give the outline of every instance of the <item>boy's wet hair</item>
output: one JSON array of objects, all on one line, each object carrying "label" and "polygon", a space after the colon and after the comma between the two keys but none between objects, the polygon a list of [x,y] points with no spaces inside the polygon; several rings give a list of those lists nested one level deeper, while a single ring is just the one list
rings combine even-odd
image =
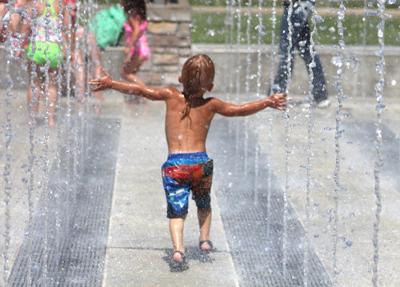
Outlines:
[{"label": "boy's wet hair", "polygon": [[183,93],[185,97],[187,105],[184,111],[181,119],[183,119],[189,114],[190,110],[190,105],[189,101],[192,96],[197,94],[200,92],[205,92],[213,82],[215,74],[215,69],[214,64],[210,57],[204,54],[200,54],[190,57],[184,64],[182,70],[181,77],[181,81],[183,85]]},{"label": "boy's wet hair", "polygon": [[121,0],[121,4],[123,7],[126,14],[130,16],[134,16],[138,15],[142,20],[146,20],[147,18],[147,13],[145,0]]}]

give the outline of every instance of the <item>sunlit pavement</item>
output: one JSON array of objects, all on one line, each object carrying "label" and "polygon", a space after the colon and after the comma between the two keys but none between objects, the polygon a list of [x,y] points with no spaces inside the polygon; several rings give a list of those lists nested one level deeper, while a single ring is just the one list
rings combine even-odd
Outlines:
[{"label": "sunlit pavement", "polygon": [[[32,277],[51,286],[58,284],[88,286],[286,286],[302,286],[306,280],[308,286],[331,286],[335,279],[338,286],[371,286],[373,255],[372,233],[375,216],[374,179],[375,144],[375,117],[374,100],[351,98],[344,102],[343,132],[340,142],[340,190],[337,194],[337,232],[334,227],[335,217],[335,97],[331,96],[332,106],[325,110],[315,110],[312,140],[310,204],[306,211],[307,133],[308,121],[306,105],[296,105],[290,111],[288,178],[286,183],[285,120],[279,111],[264,111],[253,117],[237,119],[216,118],[210,132],[208,153],[216,161],[213,188],[213,209],[214,213],[212,235],[217,251],[205,259],[198,253],[198,229],[192,202],[185,230],[185,238],[190,269],[181,273],[170,272],[169,261],[171,246],[167,225],[165,200],[161,182],[160,167],[167,155],[163,124],[164,108],[161,103],[147,102],[131,105],[124,104],[121,95],[108,95],[100,116],[95,115],[89,103],[80,115],[58,118],[60,130],[49,130],[50,189],[43,189],[46,160],[43,136],[47,131],[43,122],[35,126],[35,176],[32,200],[27,199],[27,169],[29,144],[24,92],[17,92],[15,96],[14,109],[11,118],[13,136],[10,148],[12,189],[10,207],[11,217],[9,258],[10,286],[20,286]],[[399,165],[400,103],[388,98],[383,116],[383,167],[381,173],[382,212],[379,236],[379,278],[381,286],[398,286],[400,238],[398,214],[400,182],[397,176]],[[29,201],[34,206],[32,225],[37,226],[24,238],[27,229]],[[2,216],[1,233],[7,235],[6,217]],[[1,119],[4,124],[4,105],[0,105]],[[76,149],[65,149],[71,140]],[[5,158],[2,144],[2,164]],[[337,265],[335,274],[333,266],[335,260]],[[0,213],[6,210],[2,204]],[[246,99],[256,98],[250,94]],[[0,244],[3,253],[5,244]],[[286,189],[287,206],[284,199]]]}]

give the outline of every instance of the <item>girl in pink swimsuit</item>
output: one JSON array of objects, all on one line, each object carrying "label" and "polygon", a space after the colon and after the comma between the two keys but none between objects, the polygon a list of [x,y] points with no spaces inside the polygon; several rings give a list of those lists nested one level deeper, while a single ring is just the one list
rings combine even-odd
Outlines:
[{"label": "girl in pink swimsuit", "polygon": [[129,81],[140,84],[144,84],[136,75],[143,63],[150,58],[150,51],[145,33],[147,29],[148,23],[146,19],[146,5],[144,0],[122,0],[122,5],[129,19],[124,23],[125,41],[125,58],[122,70],[122,76]]}]

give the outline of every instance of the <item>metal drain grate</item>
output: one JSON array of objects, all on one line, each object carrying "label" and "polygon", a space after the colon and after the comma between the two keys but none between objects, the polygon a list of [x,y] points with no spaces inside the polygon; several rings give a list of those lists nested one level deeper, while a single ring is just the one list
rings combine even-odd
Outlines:
[{"label": "metal drain grate", "polygon": [[[218,182],[219,189],[217,195],[224,226],[241,286],[266,286],[281,287],[303,286],[303,271],[304,249],[302,245],[304,237],[304,230],[291,207],[289,207],[287,225],[286,273],[283,275],[283,196],[276,184],[276,180],[272,178],[271,190],[267,190],[268,184],[266,176],[268,172],[266,164],[267,159],[262,153],[259,158],[258,183],[259,188],[256,205],[255,200],[255,188],[254,184],[255,170],[254,166],[255,154],[254,148],[248,148],[248,161],[249,165],[248,174],[244,176],[243,160],[244,156],[243,152],[244,148],[242,141],[236,148],[234,136],[228,134],[226,119],[214,122],[213,133],[217,134],[214,138],[211,134],[210,149],[214,156],[216,169],[215,178]],[[328,275],[314,251],[309,249],[309,267],[308,286],[322,287],[332,285]],[[256,136],[250,130],[248,142],[253,143],[257,141]],[[268,215],[268,192],[270,192],[270,211]],[[240,121],[239,132],[244,130],[243,121]],[[240,135],[242,139],[245,135]]]},{"label": "metal drain grate", "polygon": [[101,286],[103,274],[109,218],[114,180],[119,134],[119,124],[117,120],[109,119],[84,119],[84,123],[76,118],[72,123],[69,134],[65,133],[65,142],[73,142],[77,149],[74,153],[68,147],[59,147],[59,164],[54,164],[50,174],[48,194],[42,194],[36,209],[35,215],[17,255],[9,279],[9,286]]}]

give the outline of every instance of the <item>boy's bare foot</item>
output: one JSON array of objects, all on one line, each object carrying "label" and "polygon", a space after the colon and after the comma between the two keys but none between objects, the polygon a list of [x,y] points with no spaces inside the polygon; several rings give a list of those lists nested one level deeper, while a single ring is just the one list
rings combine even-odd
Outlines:
[{"label": "boy's bare foot", "polygon": [[176,272],[181,272],[188,269],[189,268],[184,254],[183,252],[176,250],[173,253],[171,260],[172,265],[171,266],[171,271]]},{"label": "boy's bare foot", "polygon": [[209,240],[203,240],[205,241],[200,241],[199,243],[199,247],[201,251],[206,252],[207,252],[207,253],[212,251],[213,249],[213,245],[211,241]]},{"label": "boy's bare foot", "polygon": [[172,259],[174,262],[181,263],[184,261],[185,257],[183,252],[179,251],[174,251],[173,256],[172,254]]}]

